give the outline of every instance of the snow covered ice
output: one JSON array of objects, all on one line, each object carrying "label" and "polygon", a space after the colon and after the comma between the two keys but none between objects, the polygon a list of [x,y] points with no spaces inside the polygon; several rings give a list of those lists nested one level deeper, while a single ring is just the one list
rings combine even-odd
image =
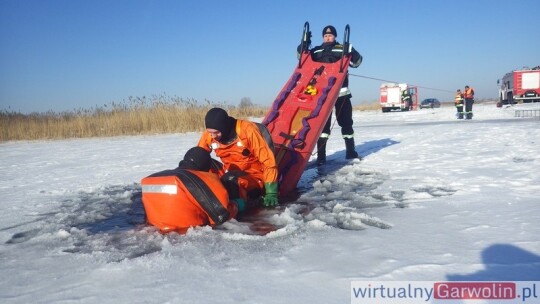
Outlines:
[{"label": "snow covered ice", "polygon": [[0,194],[2,198],[0,217],[0,302],[5,303],[303,303],[348,303],[350,299],[350,282],[356,280],[398,281],[505,280],[540,280],[540,123],[540,118],[515,118],[514,110],[537,104],[498,108],[491,104],[476,104],[472,121],[455,120],[454,107],[406,112],[382,113],[378,111],[354,113],[357,149],[365,160],[344,162],[344,146],[338,128],[334,128],[327,147],[329,165],[322,174],[310,166],[299,181],[299,198],[277,210],[264,211],[262,217],[278,229],[263,236],[252,232],[247,222],[233,220],[215,229],[208,227],[191,228],[186,234],[161,234],[146,224],[140,198],[140,179],[157,171],[174,168],[185,152],[198,141],[199,133],[52,141],[10,142],[0,144]]}]

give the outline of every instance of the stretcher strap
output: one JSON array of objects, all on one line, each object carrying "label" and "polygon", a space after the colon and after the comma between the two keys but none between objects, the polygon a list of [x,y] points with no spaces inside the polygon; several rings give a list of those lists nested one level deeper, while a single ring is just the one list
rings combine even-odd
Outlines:
[{"label": "stretcher strap", "polygon": [[272,106],[272,110],[266,118],[262,123],[266,126],[272,122],[279,114],[278,110],[287,98],[291,91],[293,90],[301,76],[301,73],[297,72],[292,76],[292,77],[284,91],[283,90],[277,99],[273,102]]}]

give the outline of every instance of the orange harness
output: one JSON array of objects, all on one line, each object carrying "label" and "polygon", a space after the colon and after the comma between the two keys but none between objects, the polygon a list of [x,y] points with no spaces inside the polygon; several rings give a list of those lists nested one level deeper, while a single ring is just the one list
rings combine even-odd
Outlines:
[{"label": "orange harness", "polygon": [[464,98],[467,99],[473,99],[474,97],[474,90],[471,88],[469,88],[465,90],[464,94]]}]

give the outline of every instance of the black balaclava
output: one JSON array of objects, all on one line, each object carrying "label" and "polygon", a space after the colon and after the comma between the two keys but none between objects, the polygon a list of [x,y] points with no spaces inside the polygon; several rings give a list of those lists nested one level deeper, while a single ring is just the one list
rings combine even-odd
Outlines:
[{"label": "black balaclava", "polygon": [[209,152],[204,149],[200,147],[194,147],[189,149],[184,156],[184,159],[179,163],[179,167],[183,169],[188,169],[202,171],[209,171],[211,167],[211,157]]},{"label": "black balaclava", "polygon": [[205,119],[205,124],[206,128],[214,129],[219,131],[222,133],[222,137],[219,142],[227,142],[232,139],[236,138],[236,132],[234,127],[236,123],[236,119],[229,117],[227,113],[224,109],[220,108],[211,108],[207,113]]}]

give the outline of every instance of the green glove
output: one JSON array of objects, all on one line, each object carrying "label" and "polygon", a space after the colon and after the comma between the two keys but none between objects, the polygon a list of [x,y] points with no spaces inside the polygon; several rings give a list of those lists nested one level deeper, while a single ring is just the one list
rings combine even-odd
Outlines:
[{"label": "green glove", "polygon": [[264,201],[263,203],[265,207],[274,207],[278,205],[279,205],[278,196],[278,183],[276,182],[269,182],[265,183],[265,192]]}]

